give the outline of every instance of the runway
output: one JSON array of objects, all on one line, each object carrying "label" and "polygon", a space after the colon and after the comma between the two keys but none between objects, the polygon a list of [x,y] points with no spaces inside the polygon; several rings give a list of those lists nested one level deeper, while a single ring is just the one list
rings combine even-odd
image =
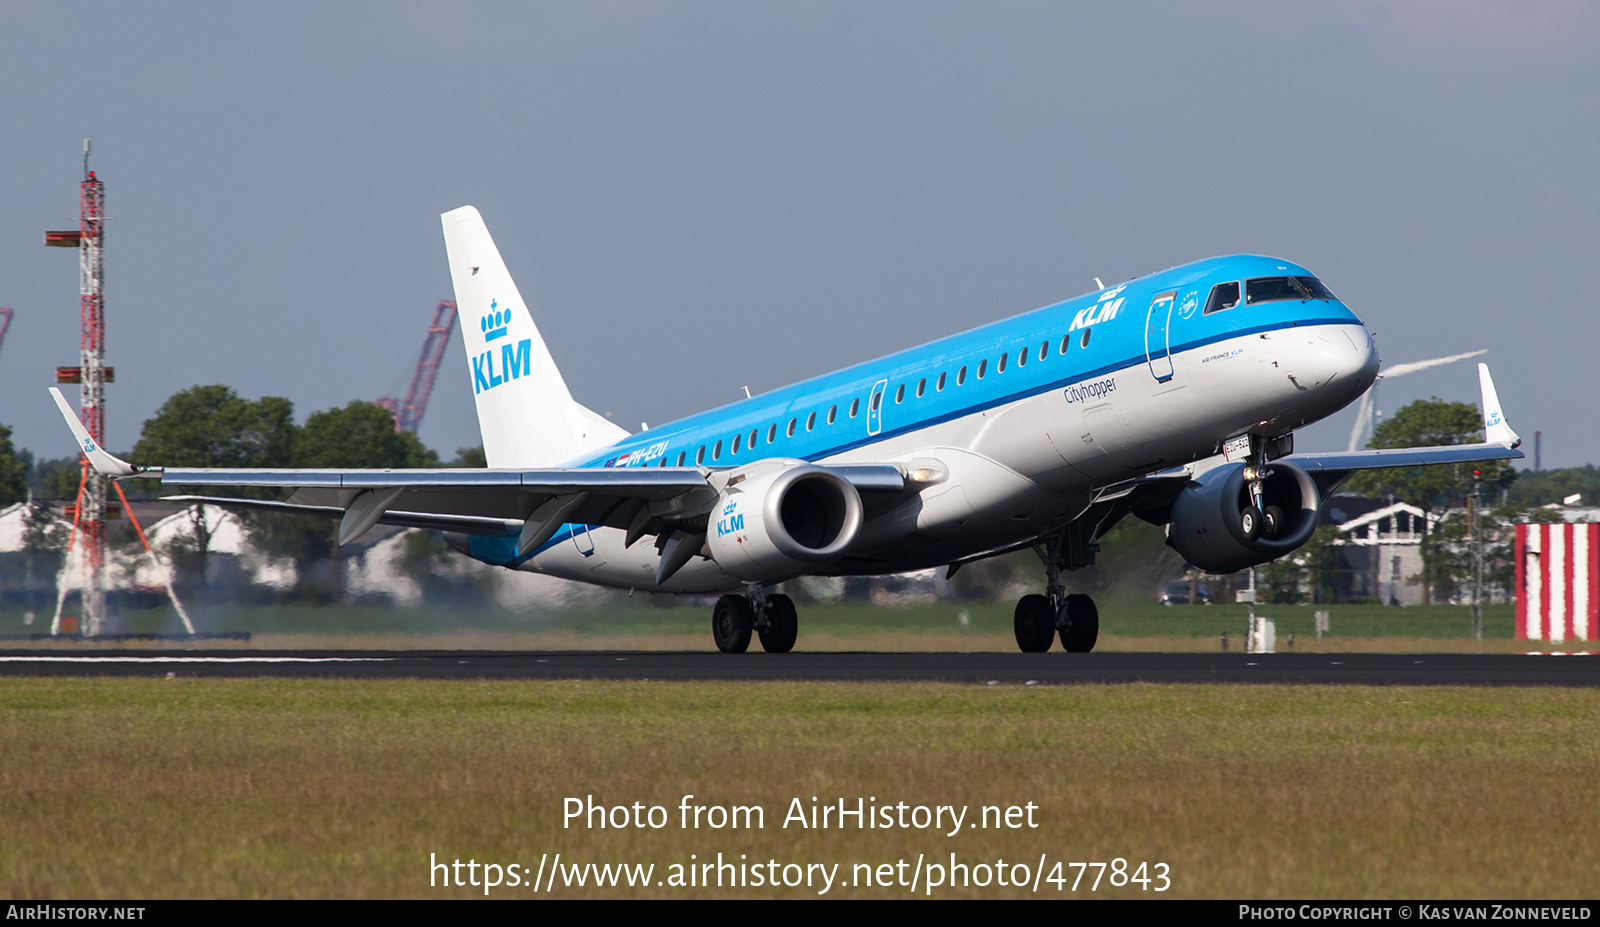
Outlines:
[{"label": "runway", "polygon": [[1145,683],[1192,683],[1527,686],[1600,686],[1600,655],[1434,654],[1289,654],[1097,653],[1093,654],[913,653],[813,653],[728,655],[702,652],[302,651],[178,650],[80,651],[62,649],[0,651],[0,676],[118,676],[346,678],[891,681],[923,681],[986,685],[1041,685]]}]

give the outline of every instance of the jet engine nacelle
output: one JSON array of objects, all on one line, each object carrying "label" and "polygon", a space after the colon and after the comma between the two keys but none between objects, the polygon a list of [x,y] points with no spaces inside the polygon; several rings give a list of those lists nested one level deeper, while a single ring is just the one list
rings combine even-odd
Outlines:
[{"label": "jet engine nacelle", "polygon": [[767,471],[727,486],[719,496],[708,525],[706,545],[712,558],[723,570],[741,580],[767,582],[799,575],[842,556],[859,532],[864,517],[859,492],[843,475],[821,466],[801,465]]},{"label": "jet engine nacelle", "polygon": [[1252,504],[1245,475],[1246,463],[1233,463],[1208,472],[1185,488],[1172,507],[1167,543],[1194,566],[1211,573],[1231,573],[1277,559],[1302,547],[1316,529],[1320,514],[1320,492],[1305,470],[1282,460],[1269,465],[1272,472],[1263,484],[1263,508],[1276,507],[1283,515],[1275,530],[1267,525],[1255,538],[1250,537],[1243,520],[1245,512]]}]

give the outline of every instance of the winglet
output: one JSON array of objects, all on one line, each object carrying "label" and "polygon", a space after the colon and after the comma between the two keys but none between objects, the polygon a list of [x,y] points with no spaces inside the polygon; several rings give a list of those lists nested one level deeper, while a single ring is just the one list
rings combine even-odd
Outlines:
[{"label": "winglet", "polygon": [[58,389],[51,387],[49,391],[75,437],[80,448],[99,474],[115,479],[134,476],[142,472],[160,472],[160,468],[137,468],[107,452],[95,442]]},{"label": "winglet", "polygon": [[1487,364],[1478,363],[1486,443],[1503,445],[1514,449],[1521,444],[1520,437],[1513,431],[1505,420]]}]

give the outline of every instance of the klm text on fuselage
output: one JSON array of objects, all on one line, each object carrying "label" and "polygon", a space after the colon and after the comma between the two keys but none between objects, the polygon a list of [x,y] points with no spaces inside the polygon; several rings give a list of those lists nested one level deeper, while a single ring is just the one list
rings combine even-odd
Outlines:
[{"label": "klm text on fuselage", "polygon": [[472,362],[475,394],[491,389],[508,381],[528,375],[531,369],[531,339],[524,339],[514,345],[508,344],[500,347],[498,371],[495,362],[495,352],[492,348],[473,357]]}]

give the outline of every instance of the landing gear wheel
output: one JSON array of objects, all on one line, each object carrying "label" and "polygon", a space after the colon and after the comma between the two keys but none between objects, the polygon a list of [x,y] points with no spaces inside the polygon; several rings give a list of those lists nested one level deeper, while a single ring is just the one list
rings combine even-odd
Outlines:
[{"label": "landing gear wheel", "polygon": [[1282,507],[1275,505],[1267,505],[1263,511],[1264,521],[1261,534],[1268,539],[1277,539],[1283,527],[1285,516]]},{"label": "landing gear wheel", "polygon": [[744,595],[730,594],[720,597],[714,608],[712,626],[713,636],[719,650],[724,653],[742,653],[747,650],[751,638],[754,616],[751,604]]},{"label": "landing gear wheel", "polygon": [[796,641],[798,626],[796,609],[791,598],[783,594],[774,594],[766,598],[768,626],[759,630],[759,636],[762,647],[768,653],[789,653]]},{"label": "landing gear wheel", "polygon": [[1051,607],[1048,599],[1042,595],[1032,594],[1021,597],[1016,607],[1014,622],[1015,637],[1022,652],[1037,653],[1047,652],[1054,642],[1056,629]]},{"label": "landing gear wheel", "polygon": [[1093,650],[1098,638],[1098,610],[1091,596],[1080,594],[1067,595],[1063,605],[1065,616],[1065,624],[1061,632],[1062,643],[1065,650],[1072,653],[1087,653]]},{"label": "landing gear wheel", "polygon": [[1262,533],[1263,524],[1265,517],[1260,509],[1252,504],[1243,507],[1240,514],[1240,527],[1247,542],[1252,542],[1258,539]]}]

